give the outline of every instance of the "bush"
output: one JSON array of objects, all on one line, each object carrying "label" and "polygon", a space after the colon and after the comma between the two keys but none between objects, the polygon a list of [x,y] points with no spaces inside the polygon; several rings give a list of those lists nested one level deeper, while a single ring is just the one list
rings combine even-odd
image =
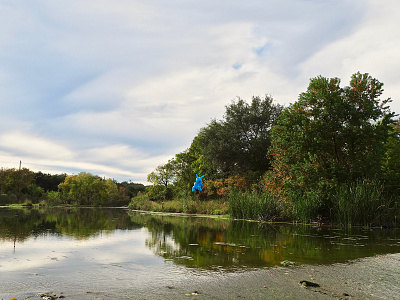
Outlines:
[{"label": "bush", "polygon": [[140,210],[152,211],[152,203],[147,195],[141,195],[133,198],[132,199],[128,207],[131,209]]},{"label": "bush", "polygon": [[51,205],[55,205],[62,204],[63,200],[62,202],[61,194],[59,192],[53,191],[49,191],[46,195],[46,199],[48,204]]}]

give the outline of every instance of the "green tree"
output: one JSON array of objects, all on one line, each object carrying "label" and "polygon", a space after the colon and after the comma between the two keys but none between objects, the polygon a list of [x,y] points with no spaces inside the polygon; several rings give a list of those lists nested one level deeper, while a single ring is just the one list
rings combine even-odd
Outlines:
[{"label": "green tree", "polygon": [[29,187],[34,181],[34,172],[33,172],[26,168],[18,169],[13,168],[9,169],[3,169],[3,167],[0,171],[0,192],[6,194],[27,193]]},{"label": "green tree", "polygon": [[385,151],[384,143],[387,141],[394,114],[387,105],[391,99],[382,100],[378,98],[383,92],[382,83],[367,74],[356,73],[352,76],[349,87],[340,88],[340,81],[337,77],[329,79],[321,76],[311,79],[307,91],[301,94],[298,101],[291,105],[283,111],[272,131],[272,142],[271,153],[274,158],[272,171],[268,173],[266,183],[268,190],[283,195],[293,192],[305,192],[309,190],[317,190],[323,193],[328,188],[341,183],[347,183],[366,178],[375,179],[380,177]]},{"label": "green tree", "polygon": [[393,126],[391,131],[391,135],[388,139],[385,145],[386,150],[383,165],[383,171],[389,186],[390,186],[391,191],[397,191],[397,194],[400,194],[400,118]]},{"label": "green tree", "polygon": [[149,197],[154,200],[168,199],[175,195],[181,196],[182,192],[190,190],[195,180],[195,174],[205,175],[206,180],[212,180],[234,178],[235,176],[246,177],[247,181],[258,181],[262,175],[269,167],[269,159],[267,155],[270,142],[269,132],[274,121],[284,108],[279,105],[274,105],[272,97],[267,95],[264,99],[253,97],[250,104],[239,98],[226,107],[224,118],[220,121],[212,120],[210,124],[200,130],[188,149],[178,154],[166,164],[159,167],[148,175],[148,181],[153,184],[147,189]]},{"label": "green tree", "polygon": [[175,177],[175,173],[173,168],[173,164],[171,160],[165,164],[160,166],[154,171],[147,175],[147,181],[151,183],[152,185],[148,187],[147,192],[150,199],[157,200],[161,200],[170,199],[172,196],[172,189],[171,185],[173,184]]},{"label": "green tree", "polygon": [[82,172],[77,175],[66,176],[64,183],[59,184],[59,188],[62,194],[72,201],[74,204],[83,205],[93,205],[98,206],[111,204],[116,202],[119,198],[118,188],[116,183],[112,179],[104,180],[97,176],[95,176],[89,173]]},{"label": "green tree", "polygon": [[210,124],[199,131],[198,138],[199,146],[204,163],[210,166],[214,178],[226,178],[237,175],[244,176],[251,180],[258,180],[263,173],[269,168],[269,158],[267,155],[270,144],[270,130],[275,120],[280,114],[283,109],[282,105],[274,104],[271,96],[266,95],[264,99],[257,97],[253,97],[250,104],[239,98],[226,107],[226,111],[222,120],[212,120]]},{"label": "green tree", "polygon": [[53,175],[44,173],[40,171],[35,173],[35,181],[36,185],[42,188],[43,190],[48,191],[57,191],[58,189],[58,185],[64,181],[67,176],[67,174],[59,174]]},{"label": "green tree", "polygon": [[117,184],[119,188],[120,189],[124,190],[123,193],[124,193],[130,198],[137,196],[138,193],[140,192],[144,192],[146,187],[142,184],[138,183],[124,181],[122,182]]}]

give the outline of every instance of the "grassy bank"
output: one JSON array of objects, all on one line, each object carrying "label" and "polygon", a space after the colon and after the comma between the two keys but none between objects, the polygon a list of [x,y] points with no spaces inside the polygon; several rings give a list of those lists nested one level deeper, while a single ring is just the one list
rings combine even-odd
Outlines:
[{"label": "grassy bank", "polygon": [[145,195],[133,198],[128,208],[139,210],[164,212],[198,214],[221,215],[229,214],[233,218],[273,222],[280,221],[307,223],[317,222],[345,226],[379,226],[396,227],[400,226],[400,200],[398,195],[389,191],[383,184],[373,181],[358,181],[354,183],[340,185],[326,194],[313,190],[302,192],[291,192],[284,198],[258,192],[250,192],[232,191],[225,199],[211,200],[200,200],[195,196],[189,196],[167,201],[152,201]]},{"label": "grassy bank", "polygon": [[131,209],[148,211],[161,212],[180,213],[197,214],[220,215],[224,215],[228,213],[228,205],[226,200],[212,200],[202,201],[193,197],[187,197],[173,200],[165,201],[158,201],[160,202],[151,201],[147,195],[141,195],[141,196],[134,197],[129,205],[130,210]]},{"label": "grassy bank", "polygon": [[321,222],[344,226],[377,226],[398,227],[400,218],[400,197],[395,193],[391,193],[383,184],[373,181],[363,181],[361,180],[354,183],[340,185],[328,194],[324,194],[314,190],[307,191],[302,193],[292,192],[284,199],[269,195],[253,193],[244,193],[234,192],[230,194],[229,205],[229,212],[232,217],[236,218],[269,221],[280,220],[302,222],[300,223]]}]

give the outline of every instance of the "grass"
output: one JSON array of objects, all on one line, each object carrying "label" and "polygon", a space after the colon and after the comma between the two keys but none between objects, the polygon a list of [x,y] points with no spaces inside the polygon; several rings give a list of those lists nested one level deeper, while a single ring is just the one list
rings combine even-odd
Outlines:
[{"label": "grass", "polygon": [[305,224],[317,220],[321,215],[321,211],[323,204],[323,200],[324,196],[316,190],[310,190],[302,193],[291,192],[290,197],[291,201],[293,204],[293,217],[295,220]]},{"label": "grass", "polygon": [[233,218],[242,219],[246,219],[268,221],[275,221],[285,219],[287,219],[289,214],[289,207],[288,203],[276,197],[267,194],[255,192],[246,192],[232,191],[229,196],[229,213]]},{"label": "grass", "polygon": [[333,219],[337,221],[340,225],[349,226],[357,225],[368,226],[379,225],[394,226],[399,213],[399,207],[395,196],[386,193],[384,185],[376,181],[359,180],[356,183],[344,184],[338,187],[336,194],[332,195]]},{"label": "grass", "polygon": [[264,221],[292,221],[304,223],[309,223],[315,221],[347,226],[398,226],[397,221],[400,217],[400,200],[398,196],[392,195],[385,191],[385,186],[377,181],[360,180],[353,183],[339,185],[331,189],[329,194],[311,189],[301,193],[294,191],[284,199],[261,192],[248,192],[232,191],[226,199],[214,200],[200,200],[194,196],[183,196],[178,199],[167,201],[152,201],[145,195],[133,198],[129,206],[132,209],[148,211],[197,214],[220,215],[229,214],[231,218]]},{"label": "grass", "polygon": [[226,215],[228,212],[227,203],[223,200],[214,200],[202,201],[198,199],[188,198],[184,198],[172,200],[164,201],[151,201],[146,194],[133,198],[129,206],[130,209],[149,211],[160,212],[180,213],[197,214],[220,215]]}]

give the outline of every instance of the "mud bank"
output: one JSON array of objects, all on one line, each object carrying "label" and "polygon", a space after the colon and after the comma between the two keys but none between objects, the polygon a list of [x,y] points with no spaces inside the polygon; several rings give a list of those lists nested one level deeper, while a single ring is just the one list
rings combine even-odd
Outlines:
[{"label": "mud bank", "polygon": [[[181,280],[174,280],[173,276],[165,279],[165,284],[156,286],[149,284],[143,287],[127,284],[123,286],[110,282],[109,286],[91,291],[89,283],[85,290],[78,290],[72,286],[54,286],[52,290],[47,292],[64,299],[93,299],[97,300],[116,299],[144,299],[148,300],[159,299],[276,299],[400,299],[400,253],[362,259],[343,264],[325,265],[307,265],[303,266],[267,268],[260,270],[228,274],[224,273],[206,276],[192,274]],[[24,297],[24,299],[44,299],[38,294]],[[316,284],[314,286],[300,285],[301,280]]]}]

